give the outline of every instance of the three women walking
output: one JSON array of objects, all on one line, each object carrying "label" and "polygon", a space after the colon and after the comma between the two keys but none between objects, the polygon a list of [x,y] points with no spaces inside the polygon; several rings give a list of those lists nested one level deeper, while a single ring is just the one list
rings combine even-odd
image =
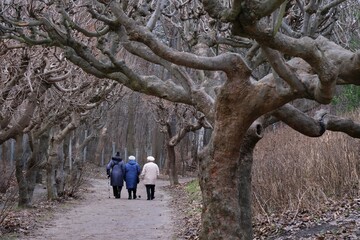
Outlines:
[{"label": "three women walking", "polygon": [[106,167],[108,178],[110,178],[110,184],[113,188],[113,193],[115,198],[121,198],[121,191],[125,180],[128,193],[128,199],[137,199],[137,185],[141,178],[146,188],[147,200],[153,200],[155,197],[155,190],[156,180],[159,175],[159,170],[158,166],[155,162],[154,163],[155,159],[152,155],[147,157],[147,162],[144,166],[142,170],[140,166],[137,162],[135,157],[132,155],[128,157],[129,161],[125,164],[121,158],[118,151],[115,156],[113,156],[109,162]]}]

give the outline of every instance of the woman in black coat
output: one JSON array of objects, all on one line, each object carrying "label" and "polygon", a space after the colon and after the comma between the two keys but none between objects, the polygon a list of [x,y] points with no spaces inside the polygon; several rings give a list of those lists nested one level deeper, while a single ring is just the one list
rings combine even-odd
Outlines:
[{"label": "woman in black coat", "polygon": [[121,191],[123,186],[125,173],[125,165],[121,158],[120,159],[120,154],[118,151],[115,156],[112,157],[112,158],[107,165],[106,169],[107,171],[108,178],[110,178],[110,184],[113,188],[113,193],[116,199],[121,197]]}]

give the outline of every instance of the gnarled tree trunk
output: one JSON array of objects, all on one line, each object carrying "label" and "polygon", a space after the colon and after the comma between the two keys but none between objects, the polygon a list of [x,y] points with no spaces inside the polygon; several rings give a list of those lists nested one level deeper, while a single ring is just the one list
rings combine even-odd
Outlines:
[{"label": "gnarled tree trunk", "polygon": [[[248,240],[252,239],[251,225],[251,208],[244,207],[244,203],[249,205],[250,201],[251,165],[249,154],[245,151],[244,144],[248,144],[245,138],[246,134],[252,123],[257,117],[253,109],[246,100],[250,91],[251,86],[243,83],[237,78],[231,78],[220,91],[216,105],[216,112],[213,136],[203,155],[200,160],[200,184],[203,196],[202,231],[200,238],[204,240],[217,240],[221,239],[232,240]],[[241,106],[246,104],[247,107]],[[250,224],[250,228],[246,225]],[[247,77],[246,74],[242,77]]]},{"label": "gnarled tree trunk", "polygon": [[30,204],[30,198],[27,190],[28,188],[28,183],[23,173],[24,167],[24,161],[25,159],[23,158],[24,154],[23,143],[23,134],[19,134],[17,135],[16,136],[16,147],[15,145],[16,152],[15,156],[16,162],[16,168],[15,173],[19,188],[19,195],[18,206],[21,207],[28,207]]},{"label": "gnarled tree trunk", "polygon": [[169,144],[169,140],[173,137],[173,133],[171,123],[167,123],[166,125],[167,133],[167,142],[166,146],[167,148],[168,164],[168,172],[170,183],[170,185],[175,185],[179,184],[178,175],[176,166],[176,162],[175,147],[174,145]]},{"label": "gnarled tree trunk", "polygon": [[47,197],[49,200],[53,200],[58,198],[58,191],[57,187],[56,176],[57,166],[60,164],[58,159],[58,150],[63,141],[68,134],[77,127],[79,123],[80,117],[77,113],[73,112],[72,115],[72,119],[70,123],[63,129],[59,132],[51,137],[48,151],[49,153],[46,166],[47,182]]}]

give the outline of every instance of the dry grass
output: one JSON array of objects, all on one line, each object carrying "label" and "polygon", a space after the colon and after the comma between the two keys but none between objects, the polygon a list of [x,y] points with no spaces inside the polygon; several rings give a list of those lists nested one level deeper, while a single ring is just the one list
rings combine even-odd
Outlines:
[{"label": "dry grass", "polygon": [[[269,214],[281,211],[297,211],[302,208],[311,209],[316,209],[326,201],[331,200],[337,200],[346,197],[358,197],[360,193],[360,140],[352,138],[342,133],[327,132],[321,138],[310,138],[302,135],[287,127],[282,127],[273,132],[268,133],[258,144],[254,155],[253,178],[253,192],[254,214]],[[356,119],[355,112],[351,119]]]}]

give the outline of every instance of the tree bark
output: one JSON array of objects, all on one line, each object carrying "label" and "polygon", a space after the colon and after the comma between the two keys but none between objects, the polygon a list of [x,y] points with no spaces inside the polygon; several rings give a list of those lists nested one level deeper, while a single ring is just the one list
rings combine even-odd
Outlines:
[{"label": "tree bark", "polygon": [[[128,150],[128,154],[131,155],[135,155],[136,151],[136,141],[135,137],[136,129],[135,123],[136,117],[136,106],[138,103],[138,97],[137,93],[133,93],[130,97],[128,105],[128,120],[127,124],[126,141],[126,146]],[[129,156],[125,156],[123,157],[127,157]]]},{"label": "tree bark", "polygon": [[58,163],[58,156],[57,152],[59,148],[61,140],[58,139],[53,136],[50,141],[49,148],[49,153],[46,166],[46,172],[47,192],[47,196],[48,200],[54,200],[58,198],[58,194],[56,184],[56,167]]},{"label": "tree bark", "polygon": [[167,131],[167,141],[166,147],[167,145],[168,166],[168,172],[170,183],[171,186],[179,184],[178,176],[177,172],[176,163],[175,146],[169,144],[170,139],[173,137],[173,133],[171,125],[171,123],[167,123],[166,127]]},{"label": "tree bark", "polygon": [[34,140],[31,135],[30,137],[29,135],[29,142],[31,146],[32,151],[30,156],[27,162],[26,167],[25,178],[27,185],[26,192],[27,190],[27,198],[23,200],[26,201],[28,202],[24,204],[27,206],[30,206],[32,202],[33,196],[34,191],[36,183],[36,178],[40,168],[39,153],[40,148],[39,146],[39,142],[34,142]]},{"label": "tree bark", "polygon": [[[241,77],[235,77],[230,79],[223,87],[220,92],[216,104],[216,110],[213,137],[200,160],[200,178],[199,180],[203,196],[202,231],[200,235],[200,239],[205,240],[217,240],[221,239],[232,240],[248,240],[252,239],[252,233],[245,229],[251,223],[251,212],[239,203],[250,203],[249,195],[250,187],[250,180],[251,161],[248,160],[249,154],[241,150],[245,146],[246,142],[244,138],[248,129],[257,117],[249,102],[244,100],[251,91],[251,85],[247,85],[242,82]],[[242,77],[247,78],[246,72]]]},{"label": "tree bark", "polygon": [[47,196],[48,200],[53,200],[58,198],[58,191],[56,179],[56,175],[57,167],[60,163],[58,159],[58,150],[62,142],[68,134],[77,127],[79,123],[80,117],[77,113],[73,112],[72,115],[72,119],[70,123],[63,129],[59,132],[53,135],[50,140],[49,149],[48,151],[49,153],[46,166],[47,182]]},{"label": "tree bark", "polygon": [[244,139],[244,142],[241,147],[240,153],[238,174],[239,188],[239,194],[238,199],[240,210],[240,228],[243,235],[243,239],[253,239],[252,222],[252,197],[252,176],[253,153],[257,142],[262,138],[263,134],[263,129],[259,123],[255,122],[252,126],[248,131]]},{"label": "tree bark", "polygon": [[15,157],[16,161],[16,168],[15,173],[17,181],[19,188],[19,193],[18,206],[21,207],[29,207],[30,205],[30,198],[28,192],[28,183],[23,173],[24,167],[24,158],[23,160],[24,153],[23,144],[22,142],[23,138],[23,134],[18,134],[16,137],[16,147],[15,145],[16,153]]},{"label": "tree bark", "polygon": [[95,153],[95,159],[94,159],[96,163],[98,163],[99,166],[102,166],[103,164],[102,158],[101,156],[103,151],[105,147],[105,143],[107,140],[107,125],[100,130],[100,135],[98,141],[98,142]]},{"label": "tree bark", "polygon": [[[8,165],[9,165],[7,161],[7,156],[6,156],[8,151],[7,146],[7,142],[5,142],[0,145],[1,149],[1,157],[0,155],[1,161],[1,173],[3,177],[4,181],[5,180],[8,174],[8,170],[10,169]],[[5,186],[2,184],[1,183],[0,189],[0,193],[5,193],[6,191],[6,186]]]},{"label": "tree bark", "polygon": [[[70,138],[70,134],[68,132],[64,138],[59,146],[59,150],[58,155],[56,173],[56,184],[58,196],[64,196],[65,192],[65,184],[66,178],[65,165],[65,159],[66,153],[64,152],[68,151],[68,146],[66,143],[66,141]],[[61,154],[59,154],[60,152],[61,150]]]}]

